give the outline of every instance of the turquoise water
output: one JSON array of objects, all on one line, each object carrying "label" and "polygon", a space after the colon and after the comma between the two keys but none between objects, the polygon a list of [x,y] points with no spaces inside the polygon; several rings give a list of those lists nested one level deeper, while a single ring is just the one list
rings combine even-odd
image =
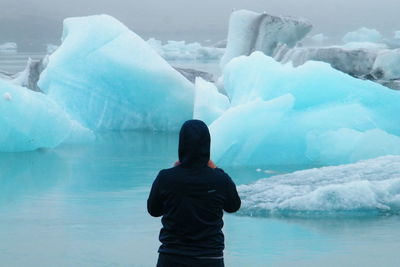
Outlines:
[{"label": "turquoise water", "polygon": [[[0,266],[156,266],[160,219],[149,216],[146,210],[146,201],[150,186],[159,169],[170,167],[177,157],[177,135],[143,132],[128,133],[111,133],[100,136],[97,141],[89,144],[63,145],[56,149],[14,154],[0,154]],[[225,225],[224,230],[226,237],[225,261],[227,266],[400,266],[400,216],[376,216],[357,218],[258,218],[233,215],[225,215]],[[251,169],[227,169],[237,184],[249,183],[267,175]],[[281,166],[281,170],[291,171],[294,167]]]}]

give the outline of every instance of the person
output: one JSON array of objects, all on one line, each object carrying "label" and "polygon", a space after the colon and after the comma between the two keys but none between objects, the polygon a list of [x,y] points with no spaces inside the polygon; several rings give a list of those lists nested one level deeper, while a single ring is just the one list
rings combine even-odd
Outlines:
[{"label": "person", "polygon": [[235,212],[240,209],[241,202],[234,183],[230,177],[221,169],[216,167],[210,159],[210,135],[207,125],[199,120],[188,120],[182,126],[179,136],[179,160],[173,168],[161,170],[153,183],[147,202],[147,207],[149,214],[155,217],[162,216],[162,227],[158,238],[162,244],[159,248],[158,267],[173,266],[188,266],[193,267],[200,266],[204,267],[211,266],[224,266],[223,256],[224,242],[224,236],[222,232],[223,222],[223,210],[229,213]]}]

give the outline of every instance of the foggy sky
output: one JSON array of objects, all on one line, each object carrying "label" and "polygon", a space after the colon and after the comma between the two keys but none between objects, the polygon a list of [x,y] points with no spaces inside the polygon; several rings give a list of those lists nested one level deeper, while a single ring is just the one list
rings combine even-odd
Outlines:
[{"label": "foggy sky", "polygon": [[[22,24],[14,34],[28,36],[32,38],[48,35],[52,38],[61,36],[61,23],[65,17],[89,15],[105,13],[114,16],[134,31],[146,38],[153,36],[160,39],[182,39],[203,41],[207,39],[217,40],[226,38],[229,15],[233,9],[247,9],[259,12],[265,11],[270,14],[277,15],[289,15],[302,17],[310,21],[314,27],[313,33],[323,33],[329,36],[341,36],[345,33],[364,26],[376,29],[388,37],[392,36],[394,30],[400,30],[400,0],[394,0],[256,0],[201,0],[197,1],[183,0],[35,0],[0,0],[0,20],[5,21],[10,20],[16,24]],[[40,31],[36,33],[24,32],[24,28],[30,31],[34,31],[34,25],[41,25],[48,24],[48,30]],[[0,28],[0,37],[14,26],[9,24]]]}]

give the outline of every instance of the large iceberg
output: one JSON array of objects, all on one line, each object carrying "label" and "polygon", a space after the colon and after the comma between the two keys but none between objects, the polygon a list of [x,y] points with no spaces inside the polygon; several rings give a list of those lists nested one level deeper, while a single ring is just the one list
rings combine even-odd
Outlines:
[{"label": "large iceberg", "polygon": [[22,87],[14,85],[6,81],[0,80],[0,152],[28,151],[40,148],[52,148],[58,145],[70,136],[72,127],[71,122],[67,115],[55,102],[51,100],[44,94],[32,91]]},{"label": "large iceberg", "polygon": [[70,114],[72,118],[82,123],[86,127],[95,130],[127,130],[134,129],[175,130],[179,128],[183,122],[193,117],[194,86],[173,68],[162,58],[142,39],[114,18],[106,15],[88,16],[90,17],[70,18],[65,20],[61,46],[49,57],[48,65],[42,73],[38,84],[41,90],[58,103]]},{"label": "large iceberg", "polygon": [[339,216],[343,215],[366,216],[400,214],[400,156],[386,156],[353,164],[311,169],[262,179],[252,184],[239,186],[238,191],[242,200],[242,206],[239,214],[253,216],[304,216],[309,217],[313,215],[318,216]]},{"label": "large iceberg", "polygon": [[212,155],[219,164],[226,165],[256,166],[265,165],[310,164],[325,165],[347,163],[389,154],[400,154],[400,99],[400,92],[394,91],[369,81],[360,80],[335,70],[325,63],[311,61],[295,69],[291,64],[282,64],[259,52],[255,52],[249,57],[242,56],[233,60],[226,66],[223,78],[225,89],[231,101],[231,107],[211,124],[210,128],[213,139]]},{"label": "large iceberg", "polygon": [[312,29],[312,25],[308,22],[302,19],[289,17],[280,17],[269,15],[265,13],[260,13],[244,10],[239,10],[232,13],[230,18],[227,45],[225,53],[221,60],[221,67],[223,68],[232,58],[244,55],[249,55],[255,51],[261,51],[267,55],[271,56],[279,44],[284,44],[290,47],[294,47],[298,41],[304,38],[308,32]]}]

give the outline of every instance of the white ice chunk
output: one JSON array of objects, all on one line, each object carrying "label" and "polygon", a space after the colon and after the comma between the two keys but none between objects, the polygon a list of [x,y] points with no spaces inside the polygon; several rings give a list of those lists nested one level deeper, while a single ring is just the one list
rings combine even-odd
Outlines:
[{"label": "white ice chunk", "polygon": [[202,46],[201,44],[196,42],[192,43],[187,43],[184,41],[168,41],[165,45],[161,41],[151,38],[146,42],[154,49],[165,59],[170,61],[179,60],[219,60],[222,56],[225,50],[224,48],[210,47]]},{"label": "white ice chunk", "polygon": [[17,53],[17,51],[18,47],[16,43],[12,42],[5,42],[7,43],[0,44],[0,53],[7,54],[12,54]]},{"label": "white ice chunk", "polygon": [[346,33],[342,39],[344,43],[357,42],[366,42],[379,43],[383,41],[383,39],[381,33],[375,29],[371,29],[364,27],[363,27],[359,29],[358,30]]},{"label": "white ice chunk", "polygon": [[327,40],[330,39],[322,33],[318,33],[320,34],[316,34],[310,37],[311,40],[317,43],[322,43]]},{"label": "white ice chunk", "polygon": [[318,216],[361,215],[400,214],[400,156],[386,156],[353,164],[312,169],[262,179],[252,184],[239,186],[238,190],[242,200],[241,214],[252,216],[310,216],[314,215]]},{"label": "white ice chunk", "polygon": [[64,20],[64,27],[62,44],[49,58],[48,65],[41,75],[38,85],[51,98],[61,105],[71,116],[85,127],[95,130],[120,130],[141,129],[164,130],[177,130],[184,121],[193,117],[194,89],[193,85],[174,69],[163,59],[142,39],[114,18],[106,15],[79,17]]},{"label": "white ice chunk", "polygon": [[224,111],[228,109],[230,105],[229,100],[226,96],[218,92],[218,90],[214,83],[208,82],[201,78],[197,76],[195,85],[196,89],[195,97],[194,112],[194,119],[199,119],[204,121],[208,125],[212,123],[216,119],[223,114]]}]

